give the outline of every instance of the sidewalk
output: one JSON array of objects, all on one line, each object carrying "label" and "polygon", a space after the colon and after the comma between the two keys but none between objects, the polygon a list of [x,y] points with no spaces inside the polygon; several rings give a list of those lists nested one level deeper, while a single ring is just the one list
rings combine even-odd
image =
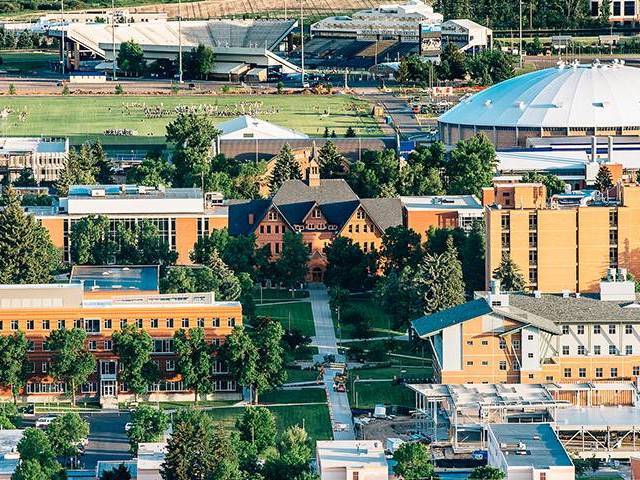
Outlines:
[{"label": "sidewalk", "polygon": [[[330,311],[328,294],[325,285],[312,285],[309,289],[316,335],[314,344],[318,346],[319,353],[323,355],[328,354],[337,354],[338,350],[334,327]],[[353,420],[347,394],[343,392],[335,392],[333,388],[334,378],[339,372],[335,369],[326,369],[324,373],[324,383],[327,394],[334,439],[339,440],[354,440]],[[341,431],[336,431],[336,424],[341,424],[347,428]]]}]

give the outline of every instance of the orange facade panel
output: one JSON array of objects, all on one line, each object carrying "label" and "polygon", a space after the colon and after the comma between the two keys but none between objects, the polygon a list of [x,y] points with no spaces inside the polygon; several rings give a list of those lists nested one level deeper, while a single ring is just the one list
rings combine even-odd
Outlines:
[{"label": "orange facade panel", "polygon": [[576,266],[577,259],[576,244],[577,227],[576,220],[576,210],[538,210],[537,230],[538,260],[538,290],[545,292],[560,292],[564,290],[575,291],[577,285]]},{"label": "orange facade panel", "polygon": [[406,226],[421,235],[423,241],[427,241],[427,233],[430,228],[454,228],[458,227],[458,214],[456,211],[446,210],[434,210],[420,211],[408,210],[406,213]]},{"label": "orange facade panel", "polygon": [[578,287],[579,292],[595,292],[599,290],[599,281],[604,277],[609,266],[609,208],[600,208],[582,207],[577,209],[578,221],[578,264],[579,268]]},{"label": "orange facade panel", "polygon": [[64,225],[65,219],[62,217],[47,217],[40,220],[42,226],[48,230],[51,240],[53,244],[56,248],[61,249],[64,247]]},{"label": "orange facade panel", "polygon": [[189,256],[197,240],[197,218],[193,217],[178,217],[175,222],[176,234],[176,243],[175,247],[178,254],[177,264],[188,264],[192,263]]}]

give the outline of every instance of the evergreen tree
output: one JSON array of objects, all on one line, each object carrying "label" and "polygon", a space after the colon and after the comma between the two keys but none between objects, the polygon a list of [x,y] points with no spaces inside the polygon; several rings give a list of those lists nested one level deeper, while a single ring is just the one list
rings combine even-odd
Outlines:
[{"label": "evergreen tree", "polygon": [[[104,161],[97,162],[94,156],[94,149],[90,143],[84,143],[79,150],[71,148],[64,164],[64,167],[60,173],[56,185],[56,189],[59,196],[66,196],[71,185],[89,185],[97,183],[96,177],[99,172],[99,165],[104,169]],[[100,154],[102,148],[96,148],[96,152]],[[106,174],[103,169],[101,175]]]},{"label": "evergreen tree", "polygon": [[129,324],[120,330],[113,333],[113,351],[118,357],[121,368],[118,373],[118,381],[127,384],[129,391],[133,392],[136,397],[136,402],[138,396],[147,392],[149,384],[157,381],[159,374],[157,366],[151,359],[151,354],[153,351],[153,340],[147,332],[138,328],[134,325]]},{"label": "evergreen tree", "polygon": [[516,263],[513,261],[508,253],[504,253],[502,257],[501,262],[497,268],[493,272],[493,278],[500,280],[502,290],[509,292],[514,291],[524,291],[526,283],[524,277]]},{"label": "evergreen tree", "polygon": [[10,389],[13,397],[14,404],[17,404],[17,397],[20,390],[30,375],[28,357],[28,351],[29,347],[27,339],[23,332],[18,331],[10,335],[0,336],[0,384],[6,388]]},{"label": "evergreen tree", "polygon": [[107,157],[103,147],[100,141],[96,141],[90,145],[91,156],[93,160],[96,172],[95,176],[97,183],[104,185],[113,184],[114,182],[114,167],[112,162]]},{"label": "evergreen tree", "polygon": [[597,174],[595,181],[595,188],[599,191],[604,195],[608,197],[608,193],[611,188],[613,188],[613,180],[611,172],[606,165],[601,165]]},{"label": "evergreen tree", "polygon": [[320,166],[321,177],[333,178],[346,173],[345,165],[347,165],[347,160],[337,149],[333,141],[328,141],[318,150],[318,162]]},{"label": "evergreen tree", "polygon": [[212,388],[212,381],[211,376],[214,360],[211,355],[212,352],[210,344],[207,343],[203,327],[189,329],[188,331],[181,329],[174,334],[174,346],[177,358],[177,371],[181,374],[184,387],[194,390],[194,401],[197,405],[200,393],[209,393]]},{"label": "evergreen tree", "polygon": [[5,284],[38,283],[49,283],[52,279],[52,274],[60,267],[61,255],[52,243],[47,230],[39,224],[33,215],[29,215],[24,212],[18,194],[11,188],[5,188],[2,195],[2,202],[5,207],[0,212],[0,283]]},{"label": "evergreen tree", "polygon": [[464,281],[466,288],[467,295],[471,297],[475,291],[479,291],[483,289],[485,284],[485,239],[484,224],[482,220],[476,220],[473,225],[471,230],[467,235],[460,253],[462,265]]},{"label": "evergreen tree", "polygon": [[443,254],[427,253],[423,261],[418,268],[418,276],[417,281],[420,286],[419,289],[422,293],[424,304],[424,312],[429,313],[434,313],[465,302],[464,284],[461,265],[451,236],[447,240],[447,248]]},{"label": "evergreen tree", "polygon": [[115,261],[118,250],[118,245],[110,233],[110,220],[105,216],[87,216],[74,223],[71,229],[70,256],[73,262],[78,264],[101,265],[109,264]]},{"label": "evergreen tree", "polygon": [[219,300],[226,301],[234,301],[240,298],[242,291],[240,283],[232,270],[223,262],[218,253],[215,249],[211,251],[208,260],[208,266],[217,278],[216,292],[219,297]]},{"label": "evergreen tree", "polygon": [[271,175],[269,185],[271,195],[275,194],[285,181],[302,178],[300,167],[294,156],[290,146],[285,143],[280,151],[275,158],[276,160]]},{"label": "evergreen tree", "polygon": [[348,138],[352,138],[356,137],[356,134],[355,129],[351,126],[350,126],[346,129],[345,133],[345,137]]},{"label": "evergreen tree", "polygon": [[599,15],[598,19],[600,24],[603,26],[609,26],[610,22],[611,8],[611,0],[602,0],[599,6]]},{"label": "evergreen tree", "polygon": [[76,393],[78,386],[86,382],[89,377],[95,370],[95,359],[92,353],[87,350],[86,345],[86,331],[77,327],[69,330],[65,329],[60,329],[52,331],[47,341],[49,346],[53,353],[50,371],[55,380],[61,382],[69,384],[72,402],[75,407]]},{"label": "evergreen tree", "polygon": [[104,470],[99,480],[129,480],[132,478],[131,474],[126,466],[122,462],[118,467],[114,467],[110,470]]}]

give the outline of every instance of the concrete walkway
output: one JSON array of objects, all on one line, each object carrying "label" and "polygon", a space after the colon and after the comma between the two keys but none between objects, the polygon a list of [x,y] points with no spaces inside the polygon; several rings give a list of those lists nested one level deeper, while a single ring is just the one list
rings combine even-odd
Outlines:
[{"label": "concrete walkway", "polygon": [[[321,355],[338,353],[337,343],[329,303],[328,294],[325,285],[310,285],[309,290],[315,329],[316,333],[314,344],[318,346],[318,350]],[[334,376],[340,372],[336,369],[326,368],[324,374],[324,382],[327,395],[334,438],[336,440],[355,440],[352,417],[347,394],[333,391]],[[339,425],[342,429],[336,429]]]}]

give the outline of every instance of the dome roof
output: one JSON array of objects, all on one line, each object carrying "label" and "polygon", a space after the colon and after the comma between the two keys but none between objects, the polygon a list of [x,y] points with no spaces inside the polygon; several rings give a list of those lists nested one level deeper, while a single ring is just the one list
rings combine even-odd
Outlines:
[{"label": "dome roof", "polygon": [[610,64],[601,64],[597,62],[591,65],[565,64],[515,77],[497,84],[469,97],[439,117],[439,122],[443,123],[480,126],[566,128],[617,127],[640,126],[640,69],[626,66],[621,61]]}]

